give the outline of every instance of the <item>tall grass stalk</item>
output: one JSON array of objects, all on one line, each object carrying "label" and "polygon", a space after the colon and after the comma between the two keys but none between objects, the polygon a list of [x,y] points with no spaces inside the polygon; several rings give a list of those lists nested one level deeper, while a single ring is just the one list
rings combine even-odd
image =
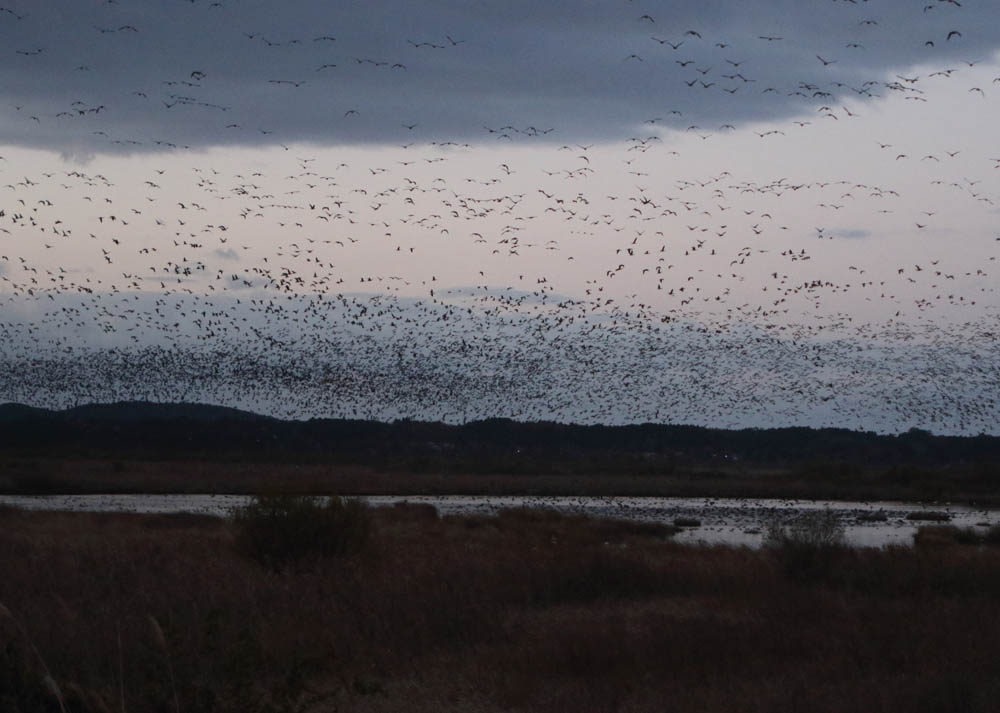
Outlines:
[{"label": "tall grass stalk", "polygon": [[118,654],[119,684],[121,713],[126,713],[124,685],[124,671],[122,650],[121,635],[120,621],[116,621],[117,648]]},{"label": "tall grass stalk", "polygon": [[31,648],[42,668],[44,672],[43,683],[58,702],[61,712],[65,713],[65,707],[62,693],[58,685],[52,676],[50,671],[45,661],[37,647],[20,622],[13,614],[10,609],[0,602],[0,618],[9,618]]},{"label": "tall grass stalk", "polygon": [[179,699],[176,688],[174,675],[168,647],[164,634],[161,627],[155,617],[149,614],[148,618],[153,639],[156,644],[163,652],[169,675],[174,702],[175,713],[180,713]]}]

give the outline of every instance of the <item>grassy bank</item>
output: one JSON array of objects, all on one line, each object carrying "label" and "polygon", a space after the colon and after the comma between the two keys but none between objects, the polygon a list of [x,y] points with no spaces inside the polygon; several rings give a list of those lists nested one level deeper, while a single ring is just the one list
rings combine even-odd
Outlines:
[{"label": "grassy bank", "polygon": [[186,459],[168,460],[89,459],[0,454],[0,494],[127,493],[220,493],[247,494],[265,491],[293,493],[339,493],[351,495],[516,494],[551,495],[622,495],[791,498],[845,500],[875,500],[975,502],[984,507],[1000,507],[997,484],[998,472],[991,466],[838,468],[829,466],[762,467],[749,465],[725,465],[680,467],[660,473],[634,471],[575,473],[556,473],[541,469],[523,473],[462,472],[453,468],[427,471],[391,470],[356,465],[236,462]]},{"label": "grassy bank", "polygon": [[1000,548],[965,544],[950,536],[931,537],[917,548],[854,550],[838,547],[809,551],[685,547],[670,542],[668,532],[639,525],[515,510],[496,518],[438,518],[431,508],[410,506],[371,511],[365,535],[348,550],[287,561],[284,567],[261,559],[234,522],[202,517],[0,511],[0,710],[59,711],[58,689],[66,710],[77,711],[561,711],[865,711],[993,711],[1000,689],[995,662],[1000,654]]}]

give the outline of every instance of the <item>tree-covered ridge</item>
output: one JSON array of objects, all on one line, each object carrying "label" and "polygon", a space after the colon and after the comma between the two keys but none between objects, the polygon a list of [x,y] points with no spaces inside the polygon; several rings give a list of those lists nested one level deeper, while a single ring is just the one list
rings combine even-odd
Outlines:
[{"label": "tree-covered ridge", "polygon": [[785,465],[818,462],[852,464],[947,466],[1000,462],[1000,438],[991,436],[964,437],[938,436],[916,428],[896,436],[836,429],[791,428],[728,430],[682,425],[652,424],[614,426],[569,424],[492,419],[460,425],[404,420],[387,423],[374,421],[315,419],[307,421],[285,421],[231,408],[201,404],[126,402],[114,404],[94,404],[56,411],[11,404],[0,405],[0,448],[10,451],[45,451],[69,455],[110,454],[174,457],[270,459],[384,464],[386,459],[428,459],[427,464],[453,460],[491,464],[510,471],[512,461],[529,461],[539,467],[569,464],[602,456],[620,456],[623,469],[640,462],[684,464],[715,462]]}]

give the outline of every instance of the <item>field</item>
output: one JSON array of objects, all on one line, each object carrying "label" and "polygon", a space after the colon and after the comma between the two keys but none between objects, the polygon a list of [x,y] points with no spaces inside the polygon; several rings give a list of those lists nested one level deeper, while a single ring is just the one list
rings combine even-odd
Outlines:
[{"label": "field", "polygon": [[681,497],[744,497],[855,500],[946,501],[990,507],[1000,506],[996,486],[998,469],[993,463],[947,466],[860,466],[696,464],[668,469],[644,467],[620,456],[617,462],[587,462],[587,466],[561,470],[540,462],[513,472],[506,464],[482,462],[475,471],[445,460],[428,468],[414,469],[411,464],[370,465],[313,462],[279,463],[269,461],[182,458],[68,457],[8,453],[0,455],[0,494],[135,493],[207,493],[248,494],[274,492],[307,494],[388,495],[478,494],[485,495],[619,495]]},{"label": "field", "polygon": [[303,559],[261,559],[259,546],[247,545],[245,523],[204,517],[50,513],[0,509],[0,710],[5,711],[156,711],[699,711],[918,712],[993,710],[1000,691],[996,662],[1000,649],[1000,547],[961,543],[947,530],[926,530],[915,548],[854,550],[829,543],[790,543],[761,550],[686,547],[670,542],[670,528],[525,511],[506,511],[497,518],[440,518],[428,507],[402,506],[368,512],[364,534],[349,548]]}]

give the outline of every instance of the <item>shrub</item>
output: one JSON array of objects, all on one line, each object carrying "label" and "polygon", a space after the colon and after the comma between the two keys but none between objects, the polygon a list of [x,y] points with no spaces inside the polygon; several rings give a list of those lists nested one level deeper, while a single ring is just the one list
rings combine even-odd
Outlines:
[{"label": "shrub", "polygon": [[827,574],[833,562],[847,547],[843,524],[831,510],[806,513],[785,521],[774,520],[768,525],[764,538],[764,546],[774,551],[786,575],[793,580],[801,582],[814,582]]},{"label": "shrub", "polygon": [[437,507],[430,503],[412,503],[404,500],[393,504],[392,509],[394,516],[398,516],[400,520],[411,520],[416,522],[437,521],[440,517]]},{"label": "shrub", "polygon": [[243,552],[266,567],[277,570],[325,557],[350,555],[361,551],[368,542],[372,525],[372,518],[369,506],[364,501],[333,496],[328,499],[311,496],[289,495],[258,495],[246,506],[235,508],[232,514],[236,529],[236,544]]},{"label": "shrub", "polygon": [[951,525],[944,525],[928,526],[920,526],[914,536],[914,544],[918,546],[952,544],[979,546],[986,544],[1000,544],[1000,527],[995,526],[984,532],[980,531],[973,527],[958,527]]},{"label": "shrub", "polygon": [[673,522],[674,526],[679,528],[694,527],[701,527],[701,521],[695,518],[687,517],[676,517]]},{"label": "shrub", "polygon": [[975,533],[970,528],[963,531],[953,525],[925,525],[919,527],[913,536],[914,545],[918,547],[932,547],[957,544],[979,544]]},{"label": "shrub", "polygon": [[954,529],[953,536],[956,543],[964,545],[979,545],[983,544],[983,537],[974,527],[966,527],[962,528],[956,527]]},{"label": "shrub", "polygon": [[782,521],[775,520],[769,523],[765,535],[764,544],[768,547],[804,546],[821,548],[832,547],[841,547],[846,544],[844,528],[836,514],[829,510],[805,513],[790,519]]},{"label": "shrub", "polygon": [[866,512],[860,513],[857,517],[858,522],[870,523],[881,522],[888,522],[888,514],[883,510],[877,510],[879,511]]},{"label": "shrub", "polygon": [[948,513],[936,511],[916,511],[909,513],[906,517],[906,519],[912,521],[921,521],[944,522],[950,520],[951,517]]}]

